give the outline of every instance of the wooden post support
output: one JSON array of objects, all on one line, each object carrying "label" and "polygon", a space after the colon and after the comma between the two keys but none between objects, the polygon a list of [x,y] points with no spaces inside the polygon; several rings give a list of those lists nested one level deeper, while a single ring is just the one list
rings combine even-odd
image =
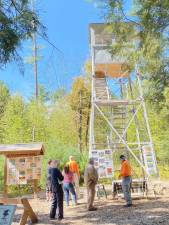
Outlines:
[{"label": "wooden post support", "polygon": [[33,188],[34,194],[34,198],[37,198],[38,196],[37,192],[38,194],[38,180],[33,180]]},{"label": "wooden post support", "polygon": [[33,223],[37,223],[38,221],[38,219],[32,208],[29,203],[29,202],[26,198],[22,198],[24,199],[21,199],[21,201],[24,207],[24,213],[21,219],[20,225],[25,225],[26,223],[25,224],[23,223],[26,219],[27,222],[28,215],[29,216],[32,222]]},{"label": "wooden post support", "polygon": [[21,218],[19,225],[25,225],[27,222],[28,217],[28,213],[25,209],[24,212]]},{"label": "wooden post support", "polygon": [[8,192],[7,179],[7,158],[5,157],[4,171],[4,188],[3,197],[6,198],[8,197]]}]

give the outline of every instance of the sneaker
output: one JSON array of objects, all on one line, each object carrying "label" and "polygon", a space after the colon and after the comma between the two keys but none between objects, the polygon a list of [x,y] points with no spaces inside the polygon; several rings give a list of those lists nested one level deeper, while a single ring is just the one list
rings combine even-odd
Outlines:
[{"label": "sneaker", "polygon": [[132,207],[134,205],[130,204],[128,204],[123,207]]},{"label": "sneaker", "polygon": [[97,211],[97,208],[93,207],[94,208],[89,208],[88,211]]},{"label": "sneaker", "polygon": [[50,220],[52,221],[57,219],[55,218],[51,218],[50,216]]},{"label": "sneaker", "polygon": [[63,217],[58,217],[58,221],[60,221],[65,218]]}]

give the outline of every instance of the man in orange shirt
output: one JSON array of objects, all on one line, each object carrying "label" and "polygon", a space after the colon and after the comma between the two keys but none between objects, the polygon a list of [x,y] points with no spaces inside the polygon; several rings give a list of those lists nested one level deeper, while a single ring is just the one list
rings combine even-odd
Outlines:
[{"label": "man in orange shirt", "polygon": [[77,198],[80,198],[80,191],[79,184],[80,174],[77,162],[75,161],[73,156],[71,156],[69,157],[69,161],[68,163],[70,171],[73,173],[73,178],[75,186],[75,187]]},{"label": "man in orange shirt", "polygon": [[132,180],[131,175],[131,167],[128,161],[127,161],[125,156],[123,155],[120,156],[121,163],[121,167],[120,176],[118,176],[122,178],[122,188],[124,195],[124,197],[126,201],[126,207],[130,207],[132,206],[131,191],[131,184]]}]

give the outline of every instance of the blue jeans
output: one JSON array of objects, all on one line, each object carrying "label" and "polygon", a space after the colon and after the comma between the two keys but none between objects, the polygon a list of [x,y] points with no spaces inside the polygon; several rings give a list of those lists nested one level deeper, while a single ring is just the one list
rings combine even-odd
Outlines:
[{"label": "blue jeans", "polygon": [[69,205],[69,193],[73,194],[72,195],[72,199],[74,205],[75,204],[77,203],[76,195],[74,187],[72,183],[64,183],[63,186],[64,193],[66,204],[68,207]]},{"label": "blue jeans", "polygon": [[127,205],[128,205],[132,204],[131,191],[131,184],[132,180],[130,176],[126,177],[123,177],[122,182],[122,188],[124,195],[124,197],[126,201]]}]

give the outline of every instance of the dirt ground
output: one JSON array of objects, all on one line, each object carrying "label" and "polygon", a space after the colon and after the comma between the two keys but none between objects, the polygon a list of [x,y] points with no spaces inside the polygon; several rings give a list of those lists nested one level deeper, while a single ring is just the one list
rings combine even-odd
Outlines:
[{"label": "dirt ground", "polygon": [[[96,206],[98,207],[98,211],[94,212],[87,212],[85,202],[82,198],[79,202],[79,205],[75,206],[76,207],[71,206],[68,208],[64,207],[64,219],[62,222],[54,221],[49,221],[49,213],[50,203],[46,202],[44,198],[44,193],[39,200],[29,200],[35,212],[37,213],[39,221],[38,225],[48,225],[53,224],[60,225],[58,224],[67,225],[93,225],[97,224],[102,225],[147,225],[155,225],[159,224],[165,225],[169,225],[169,197],[164,196],[149,200],[145,199],[138,199],[133,201],[134,205],[132,208],[123,208],[124,203],[124,199],[114,200],[112,198],[112,196],[108,196],[108,199],[102,198],[99,200],[96,199]],[[14,221],[11,225],[19,225],[19,220],[23,211],[22,207],[18,207],[15,216]],[[28,224],[31,224],[29,220]]]}]

